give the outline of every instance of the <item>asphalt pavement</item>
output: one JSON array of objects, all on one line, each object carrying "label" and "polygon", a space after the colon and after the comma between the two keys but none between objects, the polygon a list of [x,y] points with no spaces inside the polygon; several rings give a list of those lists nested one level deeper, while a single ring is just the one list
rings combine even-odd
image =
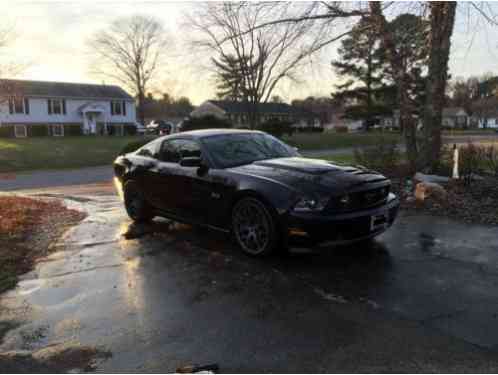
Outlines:
[{"label": "asphalt pavement", "polygon": [[[294,251],[264,259],[255,259],[243,255],[226,235],[158,220],[152,225],[137,227],[130,224],[118,198],[110,193],[98,194],[89,186],[63,188],[36,193],[64,198],[69,206],[87,211],[89,215],[81,224],[71,230],[57,246],[58,251],[39,263],[34,271],[24,276],[18,287],[0,297],[0,323],[11,327],[0,340],[0,351],[35,350],[54,343],[73,342],[106,348],[113,356],[98,363],[97,372],[172,372],[180,365],[217,363],[223,372],[498,372],[498,238],[495,227],[461,224],[446,219],[402,213],[395,225],[371,245],[330,248],[317,252]],[[126,239],[121,235],[131,230],[136,238]]]}]

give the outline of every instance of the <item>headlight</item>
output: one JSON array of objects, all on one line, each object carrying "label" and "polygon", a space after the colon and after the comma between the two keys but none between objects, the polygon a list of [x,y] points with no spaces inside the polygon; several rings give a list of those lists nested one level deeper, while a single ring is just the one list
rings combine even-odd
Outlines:
[{"label": "headlight", "polygon": [[293,210],[297,212],[311,212],[320,211],[324,209],[329,201],[329,197],[302,197],[297,203],[294,207]]}]

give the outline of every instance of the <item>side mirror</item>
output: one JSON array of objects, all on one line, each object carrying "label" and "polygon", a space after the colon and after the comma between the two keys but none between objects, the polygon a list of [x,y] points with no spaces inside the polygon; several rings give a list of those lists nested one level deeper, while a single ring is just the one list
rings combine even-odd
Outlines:
[{"label": "side mirror", "polygon": [[180,166],[187,167],[201,167],[202,165],[202,159],[198,157],[185,157],[180,160]]}]

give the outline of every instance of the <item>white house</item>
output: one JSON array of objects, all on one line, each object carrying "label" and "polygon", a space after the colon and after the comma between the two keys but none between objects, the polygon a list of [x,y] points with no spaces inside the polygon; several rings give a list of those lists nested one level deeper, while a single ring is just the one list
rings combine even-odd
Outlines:
[{"label": "white house", "polygon": [[474,117],[474,121],[478,123],[477,124],[478,128],[485,129],[498,129],[498,109],[497,109],[493,111],[490,111],[484,115]]},{"label": "white house", "polygon": [[42,135],[56,136],[90,134],[104,134],[123,135],[136,130],[136,112],[134,99],[119,86],[19,80],[0,80],[0,136],[9,136],[22,137]]}]

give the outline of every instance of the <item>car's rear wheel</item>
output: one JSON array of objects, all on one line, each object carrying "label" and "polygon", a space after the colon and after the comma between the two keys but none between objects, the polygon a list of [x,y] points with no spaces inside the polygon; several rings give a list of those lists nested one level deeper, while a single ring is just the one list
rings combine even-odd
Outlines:
[{"label": "car's rear wheel", "polygon": [[234,236],[238,244],[244,252],[252,256],[264,256],[273,252],[278,244],[278,233],[275,221],[269,209],[264,203],[257,199],[252,197],[247,197],[238,201],[235,205],[232,211],[232,228]]},{"label": "car's rear wheel", "polygon": [[142,222],[150,220],[153,218],[152,210],[148,203],[146,202],[145,198],[138,185],[133,181],[128,181],[124,187],[124,195],[125,207],[128,215],[133,221],[138,222]]}]

